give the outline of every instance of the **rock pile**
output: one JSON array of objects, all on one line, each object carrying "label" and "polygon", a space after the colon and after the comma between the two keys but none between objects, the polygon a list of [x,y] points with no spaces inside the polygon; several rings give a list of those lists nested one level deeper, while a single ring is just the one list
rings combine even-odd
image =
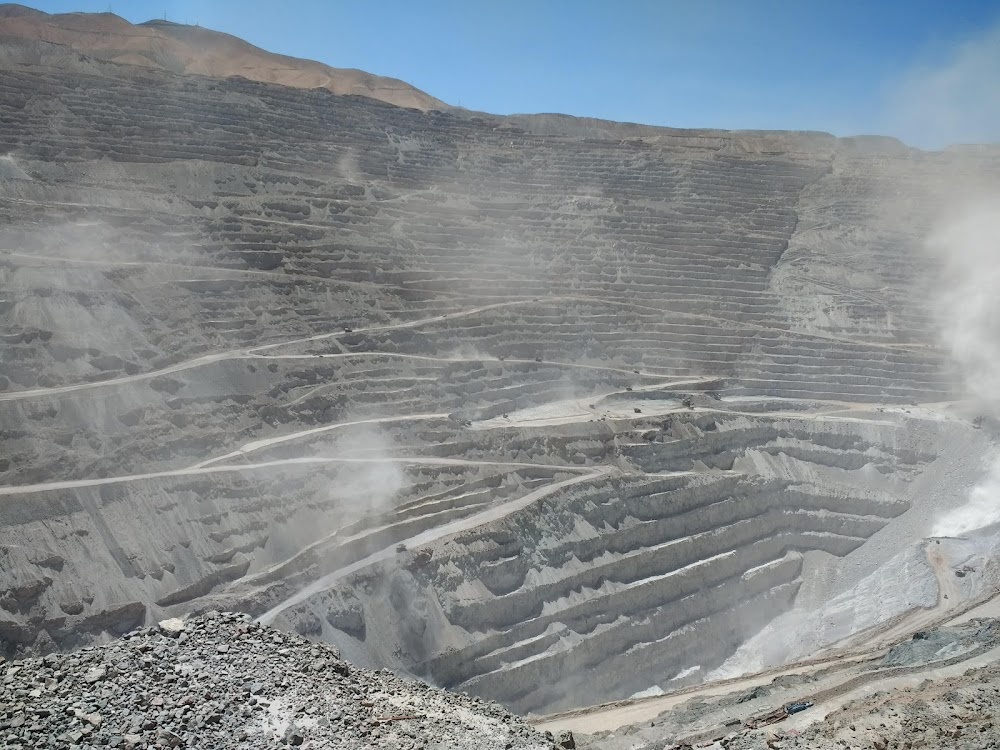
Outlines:
[{"label": "rock pile", "polygon": [[496,704],[401,679],[390,672],[358,669],[343,661],[334,648],[258,625],[245,615],[211,613],[188,621],[170,620],[129,633],[117,642],[68,654],[53,654],[0,666],[0,746],[7,748],[224,748],[366,748],[375,747],[440,749],[469,747],[520,750],[557,747],[554,742]]}]

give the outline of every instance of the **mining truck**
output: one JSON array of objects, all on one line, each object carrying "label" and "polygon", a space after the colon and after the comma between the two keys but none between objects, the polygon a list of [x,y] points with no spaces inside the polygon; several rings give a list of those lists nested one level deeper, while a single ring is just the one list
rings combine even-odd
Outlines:
[{"label": "mining truck", "polygon": [[807,709],[815,705],[810,701],[795,701],[773,710],[767,713],[750,718],[745,723],[746,727],[750,729],[754,729],[783,721],[789,716]]},{"label": "mining truck", "polygon": [[788,715],[791,715],[805,710],[813,706],[813,703],[809,701],[797,701],[788,704],[785,706],[785,710]]}]

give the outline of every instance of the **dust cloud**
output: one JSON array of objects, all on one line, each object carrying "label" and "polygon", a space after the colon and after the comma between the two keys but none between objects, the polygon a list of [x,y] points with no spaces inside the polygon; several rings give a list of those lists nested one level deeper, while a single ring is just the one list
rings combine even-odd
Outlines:
[{"label": "dust cloud", "polygon": [[958,537],[993,524],[1000,520],[1000,458],[994,462],[985,479],[972,489],[968,502],[938,519],[932,531],[932,536],[943,537]]},{"label": "dust cloud", "polygon": [[[975,202],[948,218],[929,239],[928,246],[943,262],[942,292],[937,310],[945,343],[962,375],[969,395],[976,403],[977,409],[992,417],[1000,416],[1000,278],[1000,195]],[[958,536],[1000,521],[1000,457],[998,457],[982,482],[973,489],[967,503],[937,519],[932,531],[932,536]]]},{"label": "dust cloud", "polygon": [[944,263],[943,290],[938,313],[941,320],[945,343],[961,370],[970,394],[994,413],[1000,411],[1000,277],[1000,196],[995,196],[963,210],[947,220],[929,239],[928,246]]},{"label": "dust cloud", "polygon": [[[373,425],[362,425],[351,430],[349,435],[338,440],[329,454],[341,458],[356,458],[361,460],[339,476],[336,487],[331,490],[346,502],[346,509],[352,516],[378,514],[391,509],[396,498],[407,488],[409,481],[401,464],[391,458],[394,454],[389,438]],[[353,418],[347,417],[345,421],[350,422]]]},{"label": "dust cloud", "polygon": [[949,49],[935,60],[912,66],[892,86],[887,96],[884,132],[893,133],[909,144],[924,148],[940,148],[957,143],[983,143],[1000,141],[1000,18],[991,27]]},{"label": "dust cloud", "polygon": [[[943,213],[926,245],[942,267],[941,290],[934,309],[944,342],[978,411],[985,416],[1000,417],[1000,216],[1000,195],[978,191],[971,174],[951,185],[947,193],[952,208]],[[1000,18],[994,24],[946,50],[936,60],[913,66],[898,80],[886,102],[890,123],[885,130],[899,134],[905,141],[926,148],[939,148],[958,143],[986,143],[1000,141]],[[937,518],[930,533],[935,536],[958,536],[1000,521],[1000,455],[971,493],[966,504]]]},{"label": "dust cloud", "polygon": [[[411,483],[401,463],[393,458],[393,447],[387,435],[375,426],[363,424],[350,429],[347,434],[322,449],[309,452],[314,457],[352,459],[331,480],[325,491],[331,502],[326,509],[289,519],[271,530],[269,549],[274,560],[292,557],[310,546],[342,535],[347,539],[368,523],[362,519],[374,519],[391,512]],[[362,556],[381,550],[381,543],[363,544]]]},{"label": "dust cloud", "polygon": [[[22,387],[46,387],[80,380],[95,371],[90,362],[107,359],[138,371],[142,366],[138,351],[155,349],[133,312],[140,307],[131,294],[134,290],[130,267],[138,266],[137,258],[124,250],[130,245],[120,231],[99,218],[62,223],[41,229],[12,226],[0,229],[0,257],[8,260],[0,277],[6,289],[15,293],[17,300],[8,314],[7,323],[26,331],[38,332],[56,353],[63,347],[70,347],[81,354],[76,357],[66,355],[54,362],[43,361],[50,366],[36,376],[31,369],[11,365],[5,374]],[[88,349],[98,353],[88,358],[82,356]]]}]

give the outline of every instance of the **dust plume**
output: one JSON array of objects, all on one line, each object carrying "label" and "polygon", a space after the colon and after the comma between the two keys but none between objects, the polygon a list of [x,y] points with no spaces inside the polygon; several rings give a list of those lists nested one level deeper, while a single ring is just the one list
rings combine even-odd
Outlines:
[{"label": "dust plume", "polygon": [[[983,189],[978,152],[967,148],[955,153],[959,158],[957,171],[939,187],[944,207],[926,246],[943,270],[938,285],[943,291],[933,303],[943,344],[950,353],[979,415],[1000,416],[1000,210],[1000,194]],[[1000,141],[1000,17],[991,26],[944,51],[937,59],[909,67],[887,96],[887,131],[897,134],[907,142],[926,148],[939,148],[958,143],[984,143]],[[953,536],[986,526],[1000,519],[1000,460],[986,472],[986,478],[971,492],[967,504],[936,519],[932,535]]]},{"label": "dust plume", "polygon": [[[278,560],[296,555],[307,546],[341,536],[348,538],[369,524],[378,525],[378,517],[391,511],[395,503],[411,482],[400,462],[393,459],[392,445],[388,437],[374,425],[363,424],[348,430],[346,434],[312,455],[348,460],[324,491],[333,503],[319,506],[289,519],[271,530],[270,549],[273,559]],[[383,547],[377,540],[363,546],[362,557]]]},{"label": "dust plume", "polygon": [[359,184],[364,184],[364,177],[359,169],[357,156],[353,148],[348,148],[345,153],[341,155],[337,162],[337,168],[340,178],[348,183]]},{"label": "dust plume", "polygon": [[[45,349],[22,367],[11,361],[3,374],[21,388],[45,387],[82,382],[98,373],[133,374],[146,366],[139,352],[153,352],[156,348],[142,324],[143,307],[133,297],[142,282],[139,263],[124,249],[130,245],[122,232],[99,217],[56,224],[42,229],[12,225],[0,229],[0,256],[5,262],[0,279],[14,303],[6,313],[6,325],[12,330],[47,344]],[[20,168],[10,156],[0,159],[0,176],[5,168]]]},{"label": "dust plume", "polygon": [[944,261],[943,290],[939,307],[945,343],[960,368],[970,394],[993,413],[1000,411],[1000,290],[1000,195],[967,208],[955,215],[930,237],[929,248]]},{"label": "dust plume", "polygon": [[907,70],[891,89],[886,102],[885,132],[896,134],[906,142],[924,148],[941,148],[950,144],[995,142],[1000,140],[1000,18],[991,27],[953,47],[939,60],[916,65]]},{"label": "dust plume", "polygon": [[932,532],[932,536],[947,537],[958,537],[993,524],[1000,520],[1000,460],[996,460],[987,475],[970,493],[968,502],[937,520]]},{"label": "dust plume", "polygon": [[[980,411],[994,417],[1000,415],[1000,270],[1000,196],[994,196],[969,206],[946,220],[928,241],[929,248],[943,260],[942,293],[938,310],[944,341],[961,373],[969,395]],[[995,461],[985,479],[973,489],[966,504],[937,519],[932,532],[933,536],[956,536],[1000,521],[1000,461]]]},{"label": "dust plume", "polygon": [[391,509],[394,501],[409,483],[401,463],[392,459],[393,447],[386,436],[373,425],[360,425],[335,443],[330,455],[342,458],[354,458],[359,460],[340,476],[332,492],[344,501],[349,515],[353,517],[381,513]]}]

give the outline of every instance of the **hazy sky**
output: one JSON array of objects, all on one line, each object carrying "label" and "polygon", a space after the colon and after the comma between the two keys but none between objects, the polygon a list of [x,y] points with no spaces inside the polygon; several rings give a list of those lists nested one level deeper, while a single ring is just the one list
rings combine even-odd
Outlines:
[{"label": "hazy sky", "polygon": [[425,0],[283,0],[118,0],[38,0],[30,5],[49,12],[110,10],[134,22],[163,17],[232,33],[269,50],[400,78],[447,102],[494,113],[557,112],[669,126],[824,130],[840,135],[881,132],[927,148],[951,142],[1000,141],[1000,0],[605,0]]}]

